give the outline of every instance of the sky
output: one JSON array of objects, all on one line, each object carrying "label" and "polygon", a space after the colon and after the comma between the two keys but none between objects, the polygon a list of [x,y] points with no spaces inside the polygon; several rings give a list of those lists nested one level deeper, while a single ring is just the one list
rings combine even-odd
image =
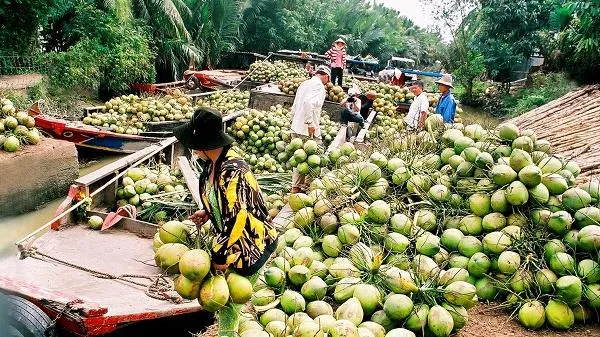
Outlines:
[{"label": "sky", "polygon": [[386,6],[398,10],[403,15],[409,18],[417,25],[425,28],[434,24],[434,20],[431,11],[440,0],[376,0],[377,3],[382,3]]}]

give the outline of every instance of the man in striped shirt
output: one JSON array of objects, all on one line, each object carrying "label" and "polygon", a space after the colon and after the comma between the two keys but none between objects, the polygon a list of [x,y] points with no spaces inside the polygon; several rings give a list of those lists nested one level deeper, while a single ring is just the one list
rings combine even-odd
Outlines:
[{"label": "man in striped shirt", "polygon": [[329,58],[331,70],[331,82],[335,85],[342,86],[343,80],[343,71],[346,66],[346,59],[347,55],[346,50],[346,44],[343,39],[340,38],[334,42],[331,48],[324,54]]}]

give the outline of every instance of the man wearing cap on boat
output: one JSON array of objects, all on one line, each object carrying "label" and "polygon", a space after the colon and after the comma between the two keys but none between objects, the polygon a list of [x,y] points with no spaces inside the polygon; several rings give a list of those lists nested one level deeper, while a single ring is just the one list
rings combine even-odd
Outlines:
[{"label": "man wearing cap on boat", "polygon": [[[329,82],[331,71],[327,66],[321,65],[316,68],[315,74],[312,78],[301,83],[297,90],[293,105],[291,106],[292,120],[291,127],[292,137],[297,138],[313,138],[317,143],[321,143],[321,138],[320,119],[322,107],[326,96],[325,84]],[[297,169],[294,169],[292,177],[292,193],[298,193],[308,187],[307,177],[299,173]]]},{"label": "man wearing cap on boat", "polygon": [[346,59],[347,55],[346,48],[346,44],[344,40],[340,38],[333,43],[331,48],[324,55],[329,58],[331,70],[331,82],[335,85],[342,86],[343,80],[343,71],[346,66]]},{"label": "man wearing cap on boat", "polygon": [[[199,181],[199,189],[203,208],[189,217],[199,228],[209,220],[212,224],[211,228],[214,239],[211,254],[213,268],[221,273],[231,267],[236,273],[246,276],[253,284],[258,277],[259,272],[277,246],[277,232],[270,218],[259,186],[247,163],[233,150],[231,145],[235,140],[223,131],[223,119],[219,112],[210,108],[203,107],[197,109],[189,122],[173,130],[174,134],[181,144],[191,150],[203,167]],[[237,317],[243,305],[229,304],[220,310],[219,336],[235,336],[232,332],[237,329],[238,320],[227,319],[226,323],[221,318]]]},{"label": "man wearing cap on boat", "polygon": [[436,108],[436,113],[442,115],[444,123],[454,123],[455,113],[456,115],[457,104],[450,90],[453,87],[452,82],[452,78],[451,74],[443,74],[441,78],[434,83],[438,84],[438,89],[441,95]]}]

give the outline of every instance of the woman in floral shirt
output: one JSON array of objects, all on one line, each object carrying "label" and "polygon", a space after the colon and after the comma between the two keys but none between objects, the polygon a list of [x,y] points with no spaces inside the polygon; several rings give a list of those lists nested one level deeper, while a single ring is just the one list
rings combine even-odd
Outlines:
[{"label": "woman in floral shirt", "polygon": [[[174,130],[174,134],[183,145],[192,150],[194,154],[207,165],[200,178],[200,191],[203,208],[189,218],[199,227],[211,219],[215,240],[211,255],[214,270],[225,271],[230,267],[238,273],[246,276],[254,283],[260,270],[277,246],[277,233],[270,219],[258,184],[248,165],[231,147],[234,140],[223,131],[222,116],[215,110],[208,108],[198,108],[190,122]],[[221,310],[221,315],[239,315],[239,305],[229,305]],[[223,331],[219,336],[230,335],[230,331]]]}]

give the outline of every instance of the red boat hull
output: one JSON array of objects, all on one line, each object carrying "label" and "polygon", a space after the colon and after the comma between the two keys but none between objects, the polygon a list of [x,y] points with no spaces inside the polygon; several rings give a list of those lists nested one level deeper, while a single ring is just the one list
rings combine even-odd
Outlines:
[{"label": "red boat hull", "polygon": [[122,134],[106,131],[90,126],[75,123],[43,115],[35,115],[36,127],[42,131],[47,136],[57,139],[69,141],[74,143],[78,146],[103,151],[122,153],[133,153],[155,143],[160,142],[161,138]]}]

